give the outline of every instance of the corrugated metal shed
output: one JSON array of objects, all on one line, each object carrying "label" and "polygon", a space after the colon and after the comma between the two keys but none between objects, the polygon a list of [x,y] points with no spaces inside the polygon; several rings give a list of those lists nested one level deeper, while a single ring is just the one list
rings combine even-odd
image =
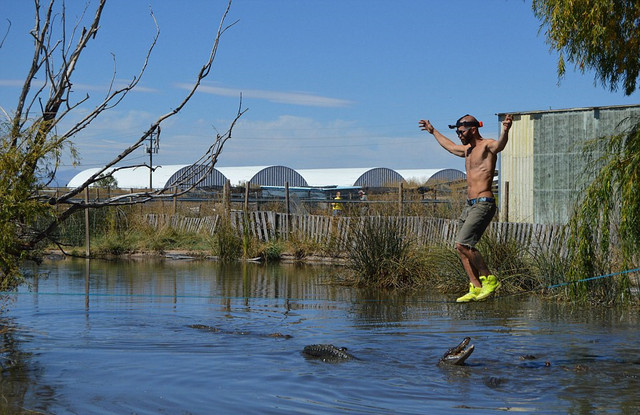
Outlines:
[{"label": "corrugated metal shed", "polygon": [[[514,120],[509,136],[509,141],[506,148],[500,153],[499,178],[500,211],[501,220],[505,220],[507,207],[504,195],[506,195],[505,182],[509,182],[508,220],[516,222],[534,223],[533,206],[533,146],[534,136],[533,121],[530,114],[513,114]],[[499,122],[503,122],[503,116]]]},{"label": "corrugated metal shed", "polygon": [[[589,140],[621,133],[633,123],[640,121],[640,105],[593,107],[543,111],[515,112],[508,145],[500,156],[500,219],[504,221],[508,212],[508,221],[535,223],[567,223],[579,192],[584,184],[590,179],[587,175],[587,163],[591,162],[584,153],[584,144]],[[497,115],[502,122],[506,113],[502,113]],[[509,187],[508,201],[506,195],[506,183]]]}]

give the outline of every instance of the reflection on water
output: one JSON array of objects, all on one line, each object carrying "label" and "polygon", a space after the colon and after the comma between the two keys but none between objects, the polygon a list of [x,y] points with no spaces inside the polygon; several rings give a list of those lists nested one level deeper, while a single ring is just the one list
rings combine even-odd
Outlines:
[{"label": "reflection on water", "polygon": [[[528,297],[497,298],[481,303],[457,304],[450,298],[418,292],[409,294],[389,293],[330,284],[331,278],[340,268],[322,266],[238,264],[192,261],[64,261],[46,262],[17,294],[6,295],[6,309],[0,317],[2,366],[0,412],[89,413],[187,413],[326,414],[341,413],[445,413],[467,409],[467,413],[494,413],[502,411],[585,414],[589,413],[639,413],[640,360],[637,338],[638,316],[637,311],[565,306]],[[360,359],[334,364],[304,359],[300,353],[305,345],[325,342],[345,347]],[[463,367],[436,366],[439,356],[466,336],[470,336],[477,349]]]}]

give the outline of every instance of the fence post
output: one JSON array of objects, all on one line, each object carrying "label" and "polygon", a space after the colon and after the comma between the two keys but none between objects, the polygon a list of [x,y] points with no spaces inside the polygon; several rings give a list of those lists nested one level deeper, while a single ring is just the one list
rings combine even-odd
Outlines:
[{"label": "fence post", "polygon": [[243,211],[248,212],[249,208],[249,183],[248,181],[245,185],[244,205]]},{"label": "fence post", "polygon": [[177,191],[177,187],[174,186],[173,191],[174,194],[172,200],[173,198],[173,201],[172,214],[175,215],[177,214],[177,195],[176,197]]},{"label": "fence post", "polygon": [[404,213],[403,206],[403,182],[400,182],[399,184],[398,195],[398,206],[399,216],[402,217]]},{"label": "fence post", "polygon": [[230,181],[228,178],[225,182],[223,190],[223,209],[224,213],[228,218],[230,215]]},{"label": "fence post", "polygon": [[504,193],[505,191],[504,198],[504,220],[505,222],[509,222],[509,182],[507,181],[505,182]]},{"label": "fence post", "polygon": [[90,244],[89,215],[89,210],[87,206],[89,202],[89,188],[88,185],[85,189],[85,254],[87,258],[90,256]]},{"label": "fence post", "polygon": [[286,225],[282,227],[284,228],[285,239],[289,240],[289,233],[290,231],[289,226],[291,219],[290,204],[289,183],[288,181],[285,181],[285,197],[286,211],[286,215],[285,217]]},{"label": "fence post", "polygon": [[290,206],[289,183],[287,180],[285,183],[285,195],[286,213],[288,217],[290,214]]}]

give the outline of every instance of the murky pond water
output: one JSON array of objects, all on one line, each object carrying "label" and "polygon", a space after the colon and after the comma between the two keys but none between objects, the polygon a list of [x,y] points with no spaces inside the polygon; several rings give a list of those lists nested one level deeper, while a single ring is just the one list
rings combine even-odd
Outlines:
[{"label": "murky pond water", "polygon": [[[456,304],[452,298],[420,292],[409,295],[384,295],[326,283],[334,268],[314,266],[239,264],[227,267],[217,263],[176,261],[92,262],[65,260],[44,263],[39,269],[48,275],[30,281],[31,286],[7,296],[2,314],[2,365],[0,413],[30,412],[60,414],[284,414],[356,414],[495,413],[502,412],[595,414],[606,413],[637,414],[640,410],[640,360],[637,310],[622,311],[552,304],[529,296],[499,297],[482,303]],[[306,344],[329,343],[348,348],[358,359],[334,364],[305,358],[300,353]],[[464,367],[443,367],[436,364],[442,353],[469,335],[476,349]]]}]

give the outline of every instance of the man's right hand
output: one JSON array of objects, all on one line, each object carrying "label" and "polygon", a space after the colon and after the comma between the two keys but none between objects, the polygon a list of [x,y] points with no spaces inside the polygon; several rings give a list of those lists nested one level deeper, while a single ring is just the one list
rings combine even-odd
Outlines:
[{"label": "man's right hand", "polygon": [[419,122],[419,126],[421,129],[422,130],[426,131],[429,133],[433,134],[434,130],[434,128],[430,122],[429,120],[420,120]]}]

